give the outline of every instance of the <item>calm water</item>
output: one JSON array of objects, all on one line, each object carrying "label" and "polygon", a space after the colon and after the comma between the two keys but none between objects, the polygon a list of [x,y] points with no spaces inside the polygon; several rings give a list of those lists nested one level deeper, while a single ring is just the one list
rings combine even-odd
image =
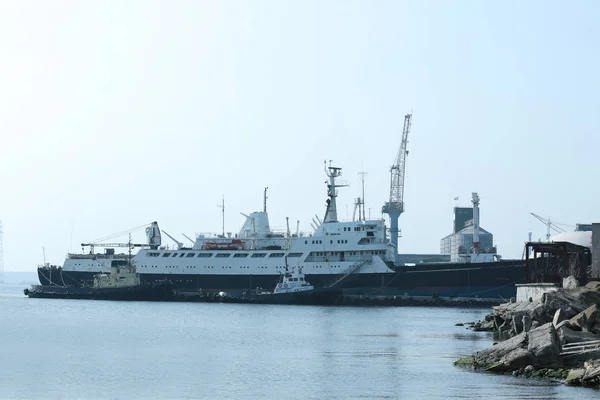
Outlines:
[{"label": "calm water", "polygon": [[489,309],[316,307],[182,303],[111,302],[76,300],[28,299],[21,293],[25,286],[0,286],[0,399],[314,399],[555,399],[590,398],[599,394],[588,390],[561,386],[538,380],[468,372],[451,364],[455,360],[492,344],[490,334],[472,332],[454,323],[479,320]]}]

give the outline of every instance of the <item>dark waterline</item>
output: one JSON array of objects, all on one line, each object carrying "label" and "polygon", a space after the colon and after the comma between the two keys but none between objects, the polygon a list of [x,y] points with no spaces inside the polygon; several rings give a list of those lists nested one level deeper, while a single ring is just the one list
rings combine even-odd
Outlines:
[{"label": "dark waterline", "polygon": [[456,322],[476,321],[489,312],[488,308],[473,309],[409,307],[319,307],[229,304],[116,302],[77,300],[28,299],[23,294],[24,286],[0,286],[1,327],[0,332],[0,399],[74,399],[155,399],[276,399],[477,399],[554,399],[591,398],[598,393],[585,389],[564,387],[548,381],[470,372],[452,365],[454,360],[491,345],[491,335],[454,326]]}]

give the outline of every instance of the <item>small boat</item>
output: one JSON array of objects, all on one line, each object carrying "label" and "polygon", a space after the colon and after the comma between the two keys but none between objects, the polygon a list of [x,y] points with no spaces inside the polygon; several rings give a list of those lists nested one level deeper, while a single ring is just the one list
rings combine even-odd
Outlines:
[{"label": "small boat", "polygon": [[92,286],[77,287],[73,286],[41,285],[34,285],[29,289],[24,289],[24,294],[30,298],[88,299],[97,300],[119,300],[142,301],[167,301],[173,298],[173,285],[171,281],[166,280],[149,283],[141,283],[140,276],[133,265],[122,260],[113,260],[110,273],[101,273],[94,276]]},{"label": "small boat", "polygon": [[289,272],[286,266],[286,272],[284,273],[272,292],[266,292],[258,291],[256,294],[249,296],[249,300],[254,303],[271,304],[287,304],[310,305],[335,305],[343,293],[341,289],[336,287],[332,287],[316,288],[307,281],[305,276],[300,267],[293,268]]}]

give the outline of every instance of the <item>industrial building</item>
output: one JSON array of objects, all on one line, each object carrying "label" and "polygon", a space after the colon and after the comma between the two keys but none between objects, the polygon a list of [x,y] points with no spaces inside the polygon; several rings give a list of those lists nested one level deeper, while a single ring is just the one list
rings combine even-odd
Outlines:
[{"label": "industrial building", "polygon": [[479,198],[477,193],[473,193],[473,207],[454,207],[454,222],[453,233],[441,239],[440,250],[441,254],[450,255],[450,262],[490,262],[497,261],[498,257],[496,248],[493,243],[493,234],[487,231],[479,226]]}]

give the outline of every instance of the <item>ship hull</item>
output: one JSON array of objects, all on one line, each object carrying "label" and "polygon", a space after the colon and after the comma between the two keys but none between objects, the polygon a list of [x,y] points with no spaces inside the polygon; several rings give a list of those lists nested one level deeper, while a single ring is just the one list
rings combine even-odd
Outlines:
[{"label": "ship hull", "polygon": [[69,299],[106,300],[131,301],[167,301],[173,299],[173,286],[171,282],[167,281],[158,281],[160,282],[148,283],[130,287],[114,288],[98,288],[65,286],[67,287],[40,285],[31,287],[31,289],[25,289],[24,294],[30,298],[46,298]]},{"label": "ship hull", "polygon": [[298,292],[282,293],[265,293],[254,295],[245,295],[241,297],[242,301],[259,304],[278,304],[301,305],[336,305],[343,294],[344,294],[342,289],[336,288],[316,288],[316,289]]},{"label": "ship hull", "polygon": [[[523,283],[525,276],[523,261],[501,261],[492,263],[468,264],[433,264],[405,267],[396,267],[394,272],[386,273],[356,273],[348,275],[338,286],[347,294],[356,294],[402,296],[423,296],[468,297],[494,299],[507,299],[516,295],[515,283]],[[141,283],[152,283],[167,279],[173,283],[175,290],[186,291],[221,292],[239,292],[261,288],[268,290],[274,287],[280,278],[279,274],[262,275],[240,274],[158,274],[140,273]],[[74,285],[92,281],[97,272],[69,271],[60,270],[52,275],[53,283],[62,286],[62,281]],[[327,287],[343,276],[342,274],[306,274],[307,281],[317,288]]]}]

